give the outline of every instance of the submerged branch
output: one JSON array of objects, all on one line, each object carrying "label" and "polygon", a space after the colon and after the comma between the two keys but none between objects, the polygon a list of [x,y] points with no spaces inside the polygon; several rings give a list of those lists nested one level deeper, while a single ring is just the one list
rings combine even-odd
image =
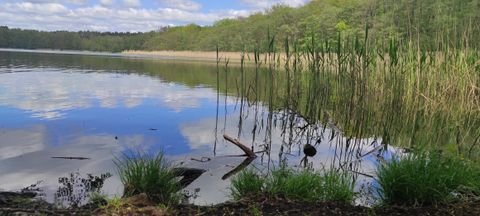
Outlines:
[{"label": "submerged branch", "polygon": [[251,157],[247,157],[242,163],[227,173],[222,177],[222,180],[228,179],[231,176],[237,173],[242,170],[250,164],[255,158]]}]

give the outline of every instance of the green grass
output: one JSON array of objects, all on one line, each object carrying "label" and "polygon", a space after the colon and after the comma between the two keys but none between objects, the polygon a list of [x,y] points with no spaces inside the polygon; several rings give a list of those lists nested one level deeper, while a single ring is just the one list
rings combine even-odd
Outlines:
[{"label": "green grass", "polygon": [[395,158],[386,164],[380,166],[377,171],[378,181],[381,187],[378,190],[383,204],[416,205],[431,205],[449,202],[460,199],[465,196],[480,195],[480,169],[478,165],[460,158],[443,156],[439,154],[431,154],[421,153],[419,154],[414,154],[401,158]]},{"label": "green grass", "polygon": [[284,169],[273,171],[271,176],[265,187],[267,192],[268,193],[273,196],[283,197],[289,199],[303,201],[315,201],[322,200],[322,193],[324,189],[322,186],[323,184],[323,177],[316,173],[308,171],[302,171],[296,172],[292,170]]},{"label": "green grass", "polygon": [[329,201],[339,201],[348,203],[352,202],[354,198],[353,183],[347,176],[334,171],[330,171],[322,173],[314,172],[306,170],[304,171],[296,171],[286,168],[272,171],[271,175],[264,177],[260,176],[250,169],[242,172],[232,180],[231,192],[233,197],[237,200],[241,198],[254,196],[264,194],[272,197],[283,198],[291,200],[306,202]]},{"label": "green grass", "polygon": [[137,152],[137,153],[124,154],[120,157],[115,159],[114,161],[117,167],[119,176],[124,186],[124,197],[128,197],[144,193],[153,201],[166,204],[178,202],[180,186],[176,178],[172,173],[170,163],[165,158],[162,152],[160,152],[154,155],[146,154]]},{"label": "green grass", "polygon": [[261,192],[263,187],[265,183],[265,179],[250,169],[240,172],[232,181],[231,190],[231,194],[235,200],[238,200],[246,196],[248,197],[257,195]]}]

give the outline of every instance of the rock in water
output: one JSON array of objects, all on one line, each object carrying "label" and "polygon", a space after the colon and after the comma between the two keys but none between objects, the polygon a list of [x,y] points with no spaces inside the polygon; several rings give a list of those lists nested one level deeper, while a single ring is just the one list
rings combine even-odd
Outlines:
[{"label": "rock in water", "polygon": [[306,156],[312,157],[316,155],[317,151],[314,146],[310,145],[311,144],[306,144],[304,147],[303,151]]}]

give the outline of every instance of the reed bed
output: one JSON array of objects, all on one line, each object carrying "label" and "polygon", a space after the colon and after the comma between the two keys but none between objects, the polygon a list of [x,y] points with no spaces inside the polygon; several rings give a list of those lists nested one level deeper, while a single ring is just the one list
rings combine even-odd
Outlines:
[{"label": "reed bed", "polygon": [[[414,41],[400,41],[393,39],[386,41],[372,41],[367,35],[363,38],[348,38],[339,34],[337,40],[323,40],[312,38],[312,45],[300,46],[294,41],[286,39],[284,47],[279,48],[267,42],[265,46],[254,50],[255,67],[241,67],[239,73],[227,72],[220,72],[216,75],[229,82],[219,82],[219,89],[223,89],[247,100],[249,104],[262,103],[267,105],[271,111],[279,113],[288,113],[300,116],[313,124],[329,124],[341,129],[347,137],[356,138],[374,137],[383,143],[410,149],[423,150],[440,149],[454,155],[460,155],[474,159],[479,157],[480,135],[480,51],[464,47],[449,47],[442,44],[443,49],[432,50],[422,49],[420,45]],[[284,119],[292,118],[286,115]]]}]

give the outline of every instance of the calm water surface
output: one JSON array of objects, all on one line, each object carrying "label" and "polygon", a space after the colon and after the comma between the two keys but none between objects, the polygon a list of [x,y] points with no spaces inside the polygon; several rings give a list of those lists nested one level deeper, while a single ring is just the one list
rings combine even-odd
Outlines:
[{"label": "calm water surface", "polygon": [[[299,166],[302,156],[301,146],[312,137],[292,130],[285,132],[283,112],[271,113],[264,103],[249,104],[227,92],[217,93],[216,67],[212,65],[129,58],[120,56],[91,56],[74,54],[32,53],[0,51],[0,190],[17,190],[40,181],[39,185],[48,201],[52,201],[59,184],[58,179],[74,173],[99,175],[110,171],[113,176],[104,183],[103,192],[111,196],[121,196],[122,186],[116,173],[112,159],[123,152],[133,149],[151,152],[163,150],[171,160],[186,167],[204,168],[208,171],[186,188],[189,192],[197,191],[197,198],[190,200],[197,204],[209,204],[222,202],[228,199],[229,178],[222,180],[223,176],[240,164],[244,158],[230,156],[242,154],[240,150],[223,140],[222,135],[228,134],[254,146],[256,151],[268,150],[250,165],[261,171],[278,166],[280,158],[287,158],[290,165]],[[333,127],[310,127],[307,133],[316,135],[318,153],[310,163],[313,168],[327,167],[332,164],[348,165],[353,171],[365,174],[357,176],[359,181],[367,181],[378,163],[378,158],[388,158],[392,149],[357,160],[351,155],[362,155],[377,149],[381,141],[373,138],[348,140],[341,136],[341,131]],[[89,160],[74,160],[56,159],[51,157],[85,157]],[[351,142],[358,146],[353,151],[343,147]],[[292,125],[300,126],[306,123],[296,118]],[[291,145],[285,150],[286,138],[298,145]],[[202,157],[211,159],[201,162]]]}]

